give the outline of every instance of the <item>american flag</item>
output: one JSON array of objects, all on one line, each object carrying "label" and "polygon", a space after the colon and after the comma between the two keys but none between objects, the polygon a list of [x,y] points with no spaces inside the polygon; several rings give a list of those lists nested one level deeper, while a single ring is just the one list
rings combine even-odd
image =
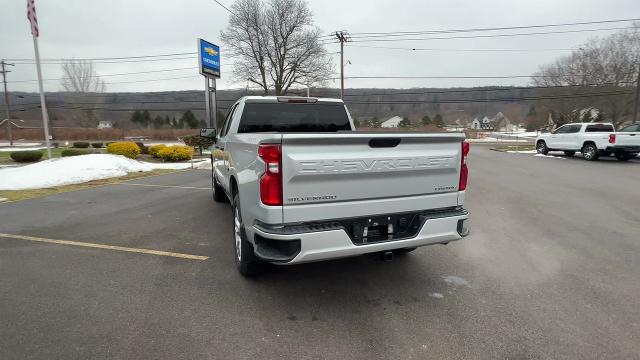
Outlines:
[{"label": "american flag", "polygon": [[27,0],[27,15],[29,22],[30,20],[31,28],[31,33],[36,37],[40,36],[39,35],[38,23],[36,13],[35,4],[35,0]]}]

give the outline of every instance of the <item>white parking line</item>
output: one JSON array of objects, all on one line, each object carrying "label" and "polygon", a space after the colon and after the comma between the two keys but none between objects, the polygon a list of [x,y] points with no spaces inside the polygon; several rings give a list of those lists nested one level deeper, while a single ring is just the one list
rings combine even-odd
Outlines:
[{"label": "white parking line", "polygon": [[85,247],[103,249],[116,251],[131,252],[152,255],[172,257],[193,260],[199,260],[201,261],[206,260],[210,257],[204,256],[178,253],[156,250],[118,246],[81,242],[76,241],[52,239],[30,236],[11,234],[0,233],[0,238],[8,238],[16,240],[23,240],[47,243],[53,244]]}]

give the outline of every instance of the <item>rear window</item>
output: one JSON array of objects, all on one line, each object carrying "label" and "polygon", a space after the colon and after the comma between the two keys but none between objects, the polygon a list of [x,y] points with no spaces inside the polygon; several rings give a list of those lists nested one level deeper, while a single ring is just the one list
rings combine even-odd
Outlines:
[{"label": "rear window", "polygon": [[301,104],[289,103],[246,103],[243,111],[238,130],[238,133],[271,132],[334,132],[344,130],[351,130],[351,128],[346,111],[342,103],[319,103],[309,104],[305,103]]},{"label": "rear window", "polygon": [[591,125],[588,125],[585,130],[585,132],[614,132],[614,129],[612,125],[602,124],[595,124]]}]

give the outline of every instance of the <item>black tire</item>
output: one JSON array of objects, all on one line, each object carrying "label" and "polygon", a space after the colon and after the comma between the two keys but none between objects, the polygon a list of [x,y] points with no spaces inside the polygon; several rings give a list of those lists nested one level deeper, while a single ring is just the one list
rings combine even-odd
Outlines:
[{"label": "black tire", "polygon": [[628,161],[633,157],[632,154],[624,152],[618,152],[620,153],[616,153],[615,156],[619,161]]},{"label": "black tire", "polygon": [[565,156],[570,157],[571,157],[575,155],[576,151],[564,151]]},{"label": "black tire", "polygon": [[399,255],[404,255],[409,253],[412,252],[418,248],[416,247],[412,247],[410,248],[406,248],[398,249],[394,250],[394,254]]},{"label": "black tire", "polygon": [[586,143],[583,147],[581,152],[585,160],[592,161],[596,161],[599,157],[599,152],[595,144],[591,143]]},{"label": "black tire", "polygon": [[234,242],[234,256],[237,269],[243,276],[252,277],[257,275],[264,271],[265,264],[255,256],[252,244],[247,240],[241,214],[240,209],[237,205],[239,202],[238,194],[234,194],[231,204],[232,214],[232,227]]},{"label": "black tire", "polygon": [[218,183],[216,177],[212,173],[212,180],[213,186],[212,184],[213,192],[213,199],[216,203],[217,202],[223,203],[228,201],[228,199],[223,189]]},{"label": "black tire", "polygon": [[547,146],[545,141],[541,140],[542,141],[538,141],[536,145],[536,150],[538,154],[547,155],[549,151],[549,149]]}]

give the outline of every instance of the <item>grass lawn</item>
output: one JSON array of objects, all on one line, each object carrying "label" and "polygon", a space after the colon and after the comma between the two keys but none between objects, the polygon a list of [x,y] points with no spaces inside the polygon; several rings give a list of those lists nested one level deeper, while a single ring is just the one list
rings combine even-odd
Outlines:
[{"label": "grass lawn", "polygon": [[535,150],[535,146],[533,145],[504,145],[506,146],[501,146],[490,149],[492,150],[504,152],[511,151],[528,151]]},{"label": "grass lawn", "polygon": [[92,181],[79,184],[66,185],[52,188],[39,189],[21,190],[12,191],[0,190],[0,198],[6,198],[10,201],[16,201],[39,197],[48,196],[66,192],[78,190],[115,183],[138,178],[160,175],[167,174],[181,170],[170,170],[162,169],[148,172],[143,172],[131,173],[125,176]]}]

